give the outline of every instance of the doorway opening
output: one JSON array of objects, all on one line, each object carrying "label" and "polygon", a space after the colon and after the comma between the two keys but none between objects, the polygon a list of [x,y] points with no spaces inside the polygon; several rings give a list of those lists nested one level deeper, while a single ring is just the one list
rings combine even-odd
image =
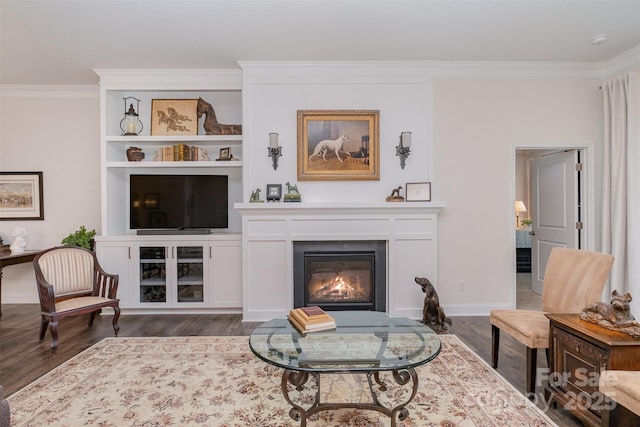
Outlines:
[{"label": "doorway opening", "polygon": [[[516,259],[514,263],[516,282],[516,308],[529,309],[540,309],[543,280],[549,254],[554,247],[585,248],[586,234],[585,226],[587,209],[586,162],[586,148],[526,149],[519,147],[516,151],[515,166],[515,201],[523,201],[526,207],[526,212],[519,211],[519,222],[516,226]],[[528,254],[531,264],[527,264],[523,254]],[[531,220],[531,226],[522,223],[527,219]]]}]

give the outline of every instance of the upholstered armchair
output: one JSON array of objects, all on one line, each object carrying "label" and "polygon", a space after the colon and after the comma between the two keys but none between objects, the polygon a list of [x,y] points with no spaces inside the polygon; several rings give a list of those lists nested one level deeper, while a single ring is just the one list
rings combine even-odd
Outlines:
[{"label": "upholstered armchair", "polygon": [[601,301],[604,287],[612,266],[614,258],[610,255],[582,250],[556,247],[550,253],[543,281],[542,304],[542,311],[526,310],[492,310],[490,314],[490,322],[492,326],[492,364],[495,369],[498,365],[498,359],[500,332],[502,330],[526,346],[526,385],[526,391],[532,396],[535,391],[537,348],[546,349],[548,361],[549,341],[549,321],[544,313],[580,313],[584,307],[593,302]]},{"label": "upholstered armchair", "polygon": [[112,322],[116,337],[119,330],[118,321],[120,313],[119,301],[116,297],[118,285],[118,276],[106,273],[99,265],[95,253],[89,250],[77,247],[57,247],[43,251],[34,257],[34,265],[41,310],[41,321],[40,340],[44,339],[48,326],[52,337],[51,348],[54,352],[58,345],[58,324],[61,319],[70,316],[85,314],[89,314],[89,327],[92,327],[96,315],[105,307],[111,307],[115,310]]},{"label": "upholstered armchair", "polygon": [[599,391],[610,399],[608,408],[602,411],[603,425],[613,426],[640,425],[640,371],[608,370],[600,371],[599,384]]}]

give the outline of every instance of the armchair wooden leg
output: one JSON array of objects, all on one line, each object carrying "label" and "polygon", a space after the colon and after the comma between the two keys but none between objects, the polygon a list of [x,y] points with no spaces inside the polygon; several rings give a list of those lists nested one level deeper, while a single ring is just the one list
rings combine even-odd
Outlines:
[{"label": "armchair wooden leg", "polygon": [[536,381],[537,349],[527,347],[526,356],[526,372],[527,377],[526,382],[527,386],[526,390],[530,400],[534,400]]},{"label": "armchair wooden leg", "polygon": [[90,313],[90,317],[88,326],[89,328],[93,327],[93,325],[95,318],[99,311],[92,311],[94,312]]},{"label": "armchair wooden leg", "polygon": [[118,336],[118,333],[120,329],[118,322],[120,314],[120,308],[118,307],[114,307],[114,314],[113,319],[112,321],[115,334],[115,336]]},{"label": "armchair wooden leg", "polygon": [[45,337],[46,332],[49,324],[49,320],[44,316],[41,316],[41,327],[40,331],[39,340],[42,341]]},{"label": "armchair wooden leg", "polygon": [[492,367],[497,370],[498,362],[499,345],[500,337],[500,329],[494,325],[492,325],[492,354],[491,352],[492,358]]},{"label": "armchair wooden leg", "polygon": [[55,318],[51,320],[49,328],[52,337],[52,341],[50,346],[52,352],[55,352],[57,348],[58,344],[58,333],[57,329],[58,325],[58,320],[59,319]]}]

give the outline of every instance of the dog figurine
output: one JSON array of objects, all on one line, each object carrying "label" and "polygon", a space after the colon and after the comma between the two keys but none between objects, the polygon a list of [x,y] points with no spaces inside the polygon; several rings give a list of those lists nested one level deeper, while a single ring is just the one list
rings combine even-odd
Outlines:
[{"label": "dog figurine", "polygon": [[611,303],[595,302],[584,308],[583,312],[602,321],[606,321],[615,326],[623,326],[632,323],[635,319],[630,312],[630,303],[632,299],[631,295],[627,293],[623,295],[619,294],[617,290],[614,290],[611,295]]},{"label": "dog figurine", "polygon": [[415,282],[422,287],[422,291],[425,293],[425,297],[423,309],[423,317],[422,322],[429,327],[433,326],[436,332],[442,332],[447,329],[446,323],[452,325],[452,320],[446,316],[443,309],[440,305],[438,295],[433,285],[427,278],[415,277]]},{"label": "dog figurine", "polygon": [[636,322],[634,317],[630,311],[630,303],[632,300],[630,293],[621,294],[614,290],[611,295],[611,303],[597,302],[592,303],[585,307],[580,314],[581,319],[591,323],[594,323],[604,328],[629,334],[637,338],[640,337],[640,323]]}]

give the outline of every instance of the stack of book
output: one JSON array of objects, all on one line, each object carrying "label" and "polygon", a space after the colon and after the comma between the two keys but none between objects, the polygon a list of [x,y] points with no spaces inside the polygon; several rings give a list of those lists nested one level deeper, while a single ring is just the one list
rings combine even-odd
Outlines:
[{"label": "stack of book", "polygon": [[157,149],[154,159],[156,161],[206,161],[211,160],[205,150],[196,146],[191,146],[184,144],[176,144],[169,146],[164,146]]},{"label": "stack of book", "polygon": [[310,332],[314,332],[335,329],[336,327],[335,319],[328,314],[318,306],[309,306],[295,309],[291,309],[288,318],[295,328],[301,333],[305,334]]}]

